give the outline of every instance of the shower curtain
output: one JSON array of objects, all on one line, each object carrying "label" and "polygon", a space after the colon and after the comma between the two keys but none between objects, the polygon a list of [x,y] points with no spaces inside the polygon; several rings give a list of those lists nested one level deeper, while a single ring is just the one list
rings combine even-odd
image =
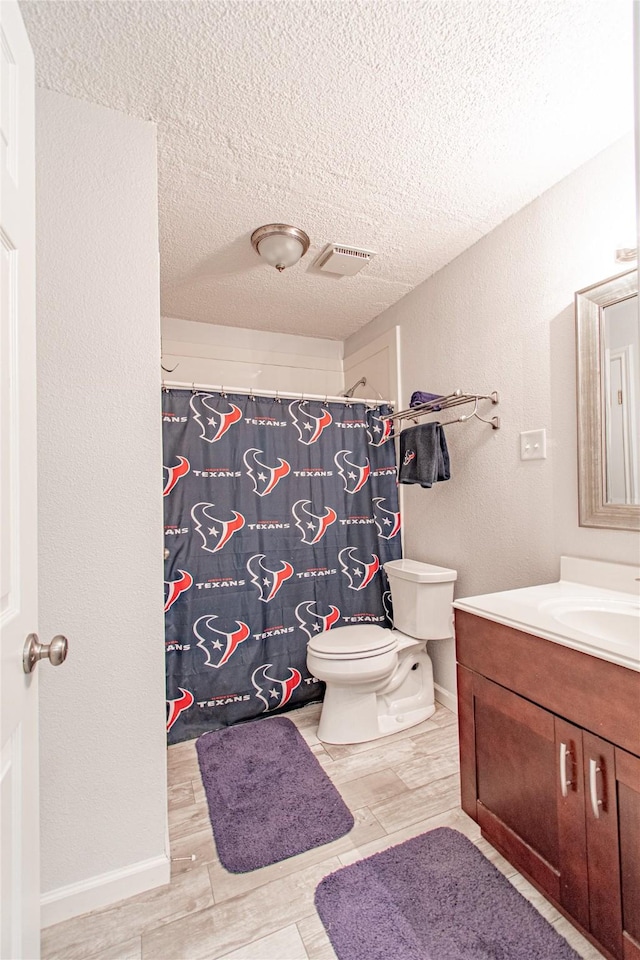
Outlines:
[{"label": "shower curtain", "polygon": [[372,409],[357,400],[343,403],[276,399],[240,394],[163,390],[165,542],[165,623],[168,741],[173,744],[211,730],[321,699],[324,687],[306,668],[306,645],[310,638],[331,627],[367,623],[391,626],[391,598],[382,564],[401,555],[395,455],[387,406]]}]

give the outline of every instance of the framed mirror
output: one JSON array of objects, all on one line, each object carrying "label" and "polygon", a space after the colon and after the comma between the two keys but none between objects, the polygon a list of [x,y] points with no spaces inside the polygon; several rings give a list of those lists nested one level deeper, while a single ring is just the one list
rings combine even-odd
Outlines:
[{"label": "framed mirror", "polygon": [[579,507],[579,521],[581,526],[634,530],[640,529],[640,342],[640,327],[638,305],[638,272],[634,269],[576,292]]}]

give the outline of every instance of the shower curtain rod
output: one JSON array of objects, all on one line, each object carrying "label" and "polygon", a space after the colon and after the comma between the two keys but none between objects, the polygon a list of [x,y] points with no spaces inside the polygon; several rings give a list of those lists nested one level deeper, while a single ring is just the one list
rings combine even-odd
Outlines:
[{"label": "shower curtain rod", "polygon": [[247,388],[242,387],[162,380],[162,389],[169,389],[218,392],[223,394],[230,393],[251,395],[263,397],[272,397],[277,400],[282,399],[299,399],[326,402],[339,402],[345,404],[362,403],[375,407],[384,404],[394,407],[394,401],[382,399],[349,398],[344,396],[326,395],[286,391]]}]

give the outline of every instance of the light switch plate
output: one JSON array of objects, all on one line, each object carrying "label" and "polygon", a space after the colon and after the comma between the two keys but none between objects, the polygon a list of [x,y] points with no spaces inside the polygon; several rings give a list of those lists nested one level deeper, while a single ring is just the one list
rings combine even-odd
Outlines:
[{"label": "light switch plate", "polygon": [[521,460],[546,459],[546,429],[539,429],[520,433],[520,456]]}]

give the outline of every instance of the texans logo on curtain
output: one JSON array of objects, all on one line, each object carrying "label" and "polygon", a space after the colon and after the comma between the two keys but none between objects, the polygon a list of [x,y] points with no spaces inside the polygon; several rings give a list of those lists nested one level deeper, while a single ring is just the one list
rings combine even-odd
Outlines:
[{"label": "texans logo on curtain", "polygon": [[190,472],[190,463],[185,457],[179,456],[177,465],[170,467],[163,467],[166,477],[163,492],[164,497],[168,496],[174,488],[179,480]]},{"label": "texans logo on curtain", "polygon": [[263,713],[285,706],[289,701],[294,691],[301,684],[302,674],[297,669],[290,667],[288,677],[281,679],[272,676],[268,671],[272,670],[273,664],[262,664],[252,675],[252,682],[255,689],[257,698],[265,704]]},{"label": "texans logo on curtain", "polygon": [[321,437],[324,430],[333,422],[333,418],[327,409],[321,408],[318,412],[309,408],[309,401],[297,400],[289,405],[289,410],[293,423],[298,434],[298,441],[308,446],[317,442]]},{"label": "texans logo on curtain", "polygon": [[313,545],[318,543],[326,533],[330,525],[335,523],[337,519],[337,512],[331,507],[327,506],[321,514],[314,513],[311,509],[312,503],[308,500],[300,500],[293,504],[292,511],[296,526],[300,531],[302,543]]},{"label": "texans logo on curtain", "polygon": [[318,610],[319,605],[317,601],[304,601],[296,607],[295,614],[301,629],[305,632],[310,640],[313,636],[331,629],[340,619],[340,611],[338,607],[330,604],[324,604],[323,607],[329,609],[328,614],[321,614]]},{"label": "texans logo on curtain", "polygon": [[204,665],[218,669],[227,663],[240,643],[249,638],[251,632],[249,627],[245,622],[235,621],[235,627],[230,630],[221,629],[213,623],[219,619],[215,614],[198,618],[193,626],[193,631],[198,639],[198,646],[204,651],[206,658]]},{"label": "texans logo on curtain", "polygon": [[383,563],[400,557],[400,523],[391,422],[382,419],[388,407],[367,410],[365,404],[295,400],[285,405],[269,398],[174,390],[163,392],[164,492],[167,558],[165,564],[165,640],[167,675],[167,726],[169,743],[192,738],[210,730],[322,699],[324,686],[310,674],[306,664],[307,642],[321,632],[358,622],[389,623],[392,608]]},{"label": "texans logo on curtain", "polygon": [[230,511],[232,515],[230,518],[224,519],[214,513],[215,504],[202,502],[194,505],[191,511],[191,516],[194,522],[195,529],[202,539],[201,549],[214,553],[224,548],[234,534],[241,530],[245,523],[245,519],[243,515],[234,510]]},{"label": "texans logo on curtain", "polygon": [[258,590],[260,601],[267,603],[273,600],[284,583],[294,575],[294,567],[287,561],[276,561],[274,565],[265,563],[266,557],[263,553],[251,556],[247,564],[247,569],[250,575],[251,581]]},{"label": "texans logo on curtain", "polygon": [[389,624],[393,625],[393,610],[392,599],[390,590],[385,590],[382,597],[383,606],[385,613],[386,618]]},{"label": "texans logo on curtain", "polygon": [[348,581],[349,589],[360,591],[364,589],[369,585],[380,568],[379,556],[371,555],[369,560],[365,560],[358,556],[359,548],[349,546],[339,552],[338,557],[342,571]]},{"label": "texans logo on curtain", "polygon": [[384,420],[380,417],[370,412],[367,417],[367,433],[369,444],[376,447],[384,445],[393,435],[393,421],[389,420]]},{"label": "texans logo on curtain", "polygon": [[182,712],[186,710],[194,704],[194,697],[191,691],[180,688],[180,696],[172,700],[168,700],[167,731],[170,731],[172,727]]},{"label": "texans logo on curtain", "polygon": [[367,457],[365,464],[361,465],[348,458],[354,456],[351,450],[341,450],[334,456],[334,461],[338,469],[338,473],[341,477],[343,481],[345,491],[352,495],[360,491],[369,478],[371,473],[369,461]]},{"label": "texans logo on curtain", "polygon": [[254,493],[262,497],[271,493],[279,482],[290,473],[291,469],[289,462],[278,457],[277,466],[270,466],[259,459],[258,455],[263,455],[263,450],[252,448],[245,452],[243,458],[246,468],[247,475],[252,479]]},{"label": "texans logo on curtain", "polygon": [[166,592],[164,611],[166,613],[182,594],[189,590],[193,584],[193,578],[189,572],[185,570],[178,570],[179,576],[175,581],[165,582]]},{"label": "texans logo on curtain", "polygon": [[193,420],[198,424],[201,439],[209,443],[214,443],[219,441],[235,423],[242,419],[242,410],[233,403],[229,404],[219,396],[196,394],[191,397],[190,406],[194,414]]},{"label": "texans logo on curtain", "polygon": [[385,499],[384,497],[376,497],[372,500],[375,522],[379,536],[384,539],[389,540],[393,538],[399,533],[401,524],[400,512],[389,509],[383,506]]}]

